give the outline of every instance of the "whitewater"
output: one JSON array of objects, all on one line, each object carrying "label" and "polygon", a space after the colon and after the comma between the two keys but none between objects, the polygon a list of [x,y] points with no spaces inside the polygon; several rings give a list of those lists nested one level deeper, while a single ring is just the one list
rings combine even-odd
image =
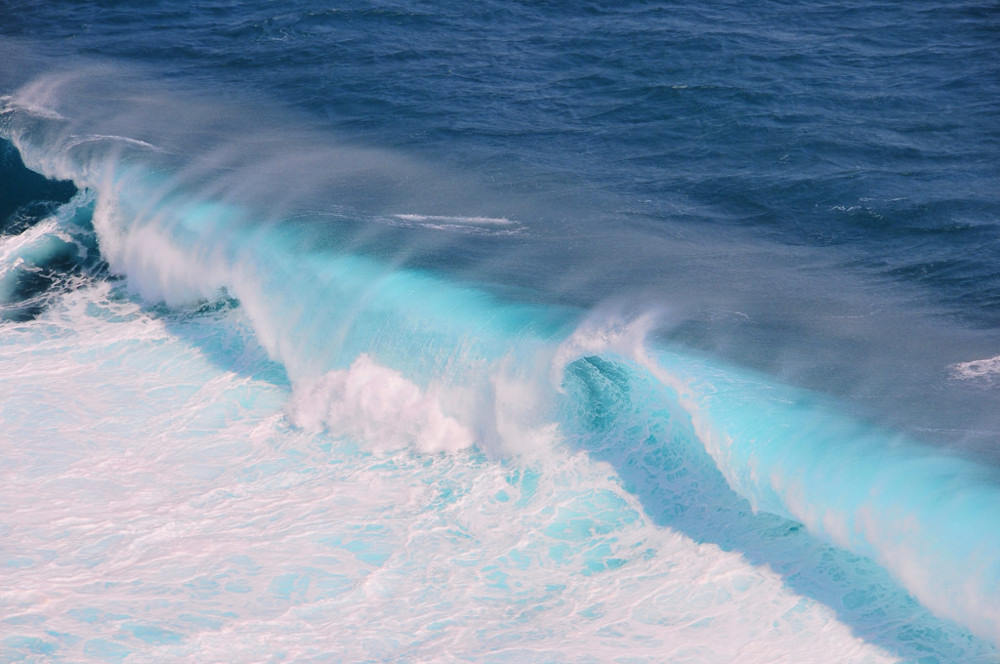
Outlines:
[{"label": "whitewater", "polygon": [[[704,117],[683,108],[709,48],[692,35],[708,35],[766,64],[735,76],[748,85],[789,70],[805,85],[789,35],[829,30],[824,7],[792,20],[776,5],[759,18],[769,43],[705,26],[743,22],[742,14],[672,12],[671,6],[533,10],[489,4],[490,17],[475,17],[456,6],[364,5],[337,12],[299,2],[286,12],[217,2],[189,10],[158,2],[148,16],[107,7],[86,15],[101,37],[75,27],[81,10],[7,2],[0,44],[0,490],[0,661],[145,662],[481,661],[486,662],[1000,662],[1000,477],[996,292],[997,132],[983,129],[999,79],[971,35],[956,51],[987,75],[926,86],[967,95],[966,120],[927,129],[927,139],[889,128],[846,129],[848,110],[794,89],[768,103],[716,81],[703,92],[732,104],[733,123],[706,127],[691,151],[669,152]],[[626,76],[647,38],[693,57],[683,75]],[[802,143],[749,142],[776,125],[800,126]],[[849,65],[882,55],[863,38],[846,46]],[[938,151],[945,133],[966,153],[960,168]],[[553,88],[591,105],[563,109]],[[878,198],[856,188],[877,182]]]}]

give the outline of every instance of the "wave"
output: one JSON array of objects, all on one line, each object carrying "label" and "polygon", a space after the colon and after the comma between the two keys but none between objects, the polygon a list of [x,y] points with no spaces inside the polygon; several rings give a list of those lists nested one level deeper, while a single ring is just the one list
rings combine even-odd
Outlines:
[{"label": "wave", "polygon": [[25,321],[36,316],[44,309],[53,288],[77,275],[99,272],[102,264],[91,224],[92,196],[87,192],[77,192],[70,182],[51,182],[26,169],[11,145],[4,141],[0,143],[0,165],[4,184],[0,188],[0,320]]},{"label": "wave", "polygon": [[[335,183],[339,193],[365,180],[367,196],[397,190],[366,182],[370,151],[347,149],[363,165],[347,168],[343,154],[331,165],[324,150],[293,163],[285,152],[261,166],[266,146],[289,136],[255,136],[251,147],[214,143],[188,165],[192,138],[173,136],[127,138],[91,118],[76,120],[59,108],[59,81],[29,86],[5,101],[0,113],[0,135],[15,145],[28,166],[53,178],[72,180],[82,192],[47,221],[4,240],[0,255],[8,272],[30,260],[39,263],[73,245],[76,257],[94,257],[91,248],[66,233],[90,225],[102,260],[144,300],[176,306],[226,299],[238,301],[266,352],[284,367],[294,388],[287,415],[299,427],[327,429],[377,450],[411,446],[427,453],[476,447],[491,455],[533,457],[550,446],[574,443],[585,449],[597,447],[622,423],[644,422],[642,429],[622,429],[667,464],[699,464],[705,454],[726,487],[755,510],[802,523],[814,536],[876,561],[926,607],[987,639],[1000,640],[1000,485],[994,470],[851,418],[817,395],[670,346],[653,338],[665,313],[618,307],[591,311],[510,300],[428,270],[402,265],[397,253],[383,257],[374,249],[383,238],[353,216],[349,205],[330,216],[288,213],[294,206],[309,207],[317,183]],[[405,213],[397,221],[492,228],[516,225],[501,217]],[[287,182],[320,163],[328,167],[322,177],[309,177],[279,201],[270,200]],[[280,173],[279,184],[267,183],[264,175]]]}]

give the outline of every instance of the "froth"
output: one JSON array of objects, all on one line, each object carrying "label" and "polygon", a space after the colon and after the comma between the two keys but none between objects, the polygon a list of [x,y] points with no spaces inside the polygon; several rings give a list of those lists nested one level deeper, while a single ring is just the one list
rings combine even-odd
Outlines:
[{"label": "froth", "polygon": [[417,227],[431,230],[486,235],[513,235],[521,233],[526,227],[518,221],[500,217],[434,215],[412,214],[394,214],[386,220],[392,225],[411,227]]},{"label": "froth", "polygon": [[606,353],[614,353],[630,359],[643,360],[646,354],[646,340],[651,331],[665,318],[665,312],[653,309],[634,315],[628,315],[618,307],[610,306],[595,311],[581,323],[573,333],[557,349],[552,362],[551,375],[554,384],[560,384],[565,368],[573,361],[585,356]]},{"label": "froth", "polygon": [[954,364],[949,367],[952,379],[967,380],[985,382],[992,382],[1000,376],[1000,356],[996,356],[989,358],[976,360]]},{"label": "froth", "polygon": [[290,404],[289,415],[294,423],[306,429],[328,428],[333,434],[354,437],[368,448],[377,451],[393,450],[411,445],[423,452],[455,451],[472,446],[475,441],[473,433],[456,419],[445,414],[437,394],[432,390],[422,390],[397,371],[380,365],[366,354],[361,354],[348,369],[330,371],[317,380],[298,388]]}]

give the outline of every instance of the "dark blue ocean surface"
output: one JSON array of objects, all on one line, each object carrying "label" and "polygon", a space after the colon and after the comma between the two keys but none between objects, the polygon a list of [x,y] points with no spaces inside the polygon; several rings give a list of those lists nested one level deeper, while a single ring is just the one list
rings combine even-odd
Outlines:
[{"label": "dark blue ocean surface", "polygon": [[[0,535],[19,534],[4,565],[15,571],[6,621],[37,614],[58,627],[0,640],[0,655],[55,652],[96,661],[209,660],[225,649],[213,632],[224,624],[242,635],[238,661],[265,661],[248,627],[267,620],[276,634],[307,633],[330,621],[350,660],[586,661],[624,654],[681,661],[772,661],[775,649],[800,662],[821,632],[834,640],[815,661],[993,661],[1000,632],[1000,539],[994,534],[1000,486],[1000,9],[992,3],[390,2],[0,2],[0,370],[11,376],[0,421],[11,439],[9,497],[59,495],[171,507],[134,495],[147,473],[167,472],[163,493],[193,506],[190,542],[135,539],[150,512],[136,508],[131,528],[70,533],[80,551],[61,551],[62,531],[31,534],[31,519],[67,520],[56,507],[0,523]],[[653,600],[630,594],[642,565],[673,564],[664,532],[716,550],[718,575],[686,567],[679,577],[731,580],[670,602],[681,581]],[[299,553],[297,504],[263,500],[309,476],[339,488],[359,530],[324,534],[329,518],[313,512]],[[186,596],[177,610],[144,609],[123,589],[88,609],[52,580],[69,557],[76,587],[134,575],[143,593]],[[151,559],[181,560],[219,528],[213,500],[234,514],[230,540],[157,586]],[[134,444],[147,466],[122,465],[120,486],[78,480],[88,449],[106,465]],[[723,595],[775,633],[773,642],[725,617]],[[431,597],[402,579],[445,579],[471,596]],[[462,520],[489,513],[511,531],[509,546]],[[431,537],[440,510],[474,547]],[[423,509],[402,509],[419,486],[449,487]],[[283,515],[272,528],[243,515],[242,499]],[[336,661],[292,638],[286,659]],[[59,605],[46,612],[27,589],[51,583]],[[253,529],[262,549],[240,558],[236,541]],[[368,482],[383,483],[386,501],[365,498]],[[510,622],[479,610],[486,595]],[[396,627],[370,634],[362,625],[382,619]],[[583,646],[556,637],[584,629]],[[331,604],[360,621],[334,621]],[[678,627],[704,623],[704,639]],[[455,565],[479,576],[447,575]]]}]

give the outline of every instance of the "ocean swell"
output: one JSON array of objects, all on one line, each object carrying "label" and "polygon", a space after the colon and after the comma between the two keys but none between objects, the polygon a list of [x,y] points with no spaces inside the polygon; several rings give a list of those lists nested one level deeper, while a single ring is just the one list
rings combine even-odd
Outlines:
[{"label": "ocean swell", "polygon": [[[475,446],[496,456],[529,456],[572,437],[598,439],[620,418],[673,421],[666,427],[707,453],[730,489],[753,508],[804,524],[813,535],[878,562],[925,606],[988,639],[1000,640],[1000,491],[994,471],[856,420],[817,396],[655,341],[663,314],[628,315],[614,310],[586,314],[575,309],[514,302],[425,270],[399,265],[398,254],[352,251],[352,242],[380,233],[351,214],[352,205],[331,213],[340,223],[322,225],[323,243],[316,242],[317,219],[293,220],[278,211],[309,206],[319,184],[338,181],[337,191],[348,190],[364,178],[372,153],[353,149],[337,156],[335,169],[325,148],[296,161],[288,149],[245,172],[250,153],[233,143],[216,142],[186,165],[190,139],[125,135],[101,123],[69,117],[59,105],[61,80],[38,81],[2,102],[0,134],[15,145],[29,166],[49,177],[70,180],[84,193],[61,210],[88,209],[102,259],[145,301],[177,307],[229,298],[238,301],[261,344],[285,369],[295,391],[287,409],[291,422],[306,428],[324,428],[377,450],[412,446],[422,452],[456,451]],[[81,218],[64,212],[0,244],[5,270],[65,251],[57,240],[85,257],[89,250],[64,233]],[[255,190],[271,172],[283,183],[318,166],[330,167],[321,178],[307,178],[277,204]],[[454,215],[405,213],[396,220],[458,224]],[[505,228],[505,218],[467,217],[463,227]],[[255,137],[254,150],[285,140],[281,135]],[[675,445],[669,435],[647,440],[650,447]],[[569,411],[585,411],[584,419],[566,418]],[[387,189],[369,184],[368,197]]]}]

